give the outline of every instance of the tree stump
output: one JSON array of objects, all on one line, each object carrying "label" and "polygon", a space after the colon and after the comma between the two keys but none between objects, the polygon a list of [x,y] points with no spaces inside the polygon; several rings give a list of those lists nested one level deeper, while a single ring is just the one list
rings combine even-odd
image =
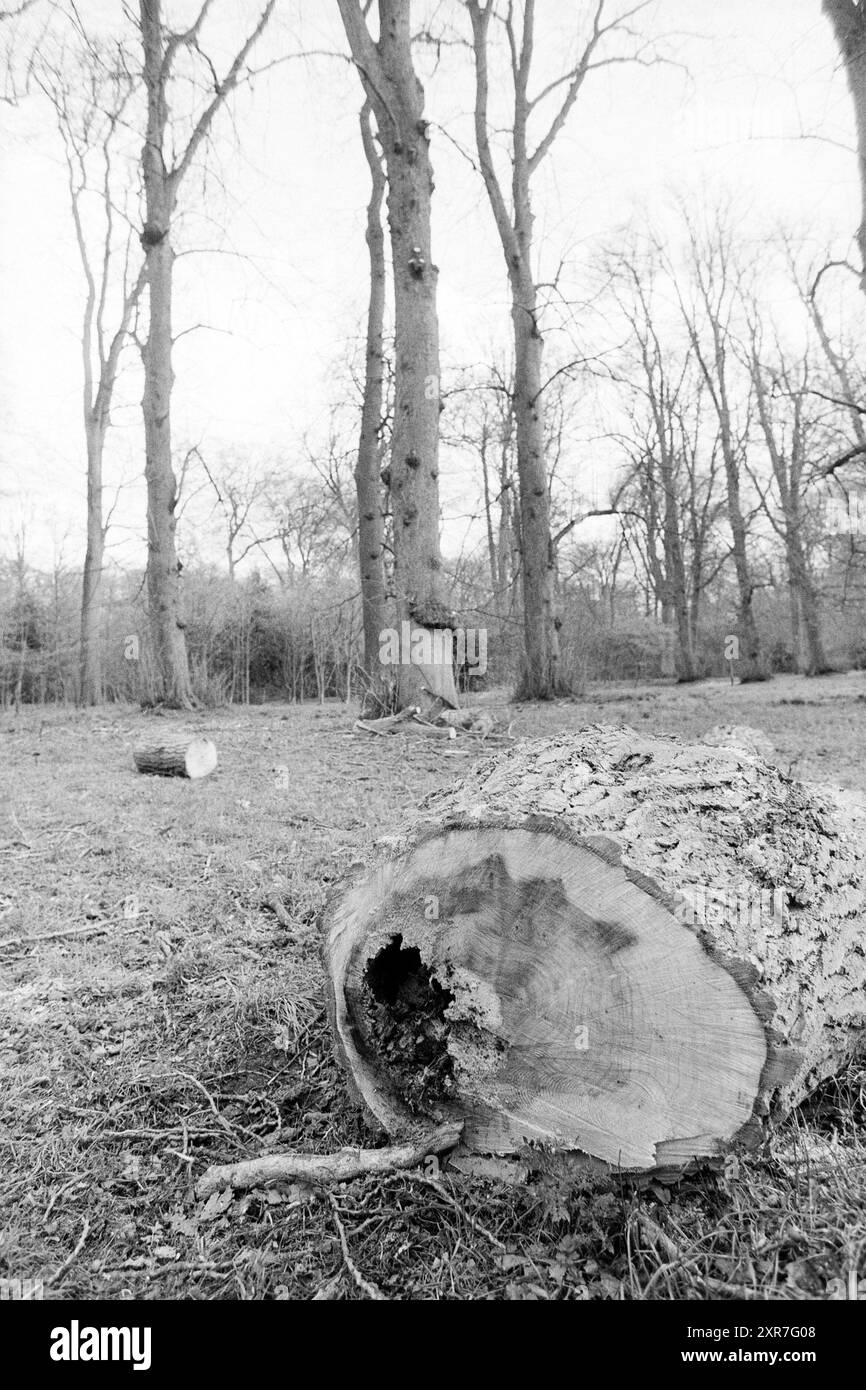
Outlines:
[{"label": "tree stump", "polygon": [[323,943],[333,1035],[354,1096],[386,1131],[397,1136],[421,1118],[464,1122],[464,1146],[475,1152],[507,1155],[530,1141],[628,1170],[676,1170],[758,1141],[766,1114],[788,1110],[851,1056],[866,1025],[866,932],[863,915],[866,874],[866,811],[839,802],[831,790],[804,786],[740,749],[697,747],[624,729],[598,729],[525,744],[480,762],[457,786],[428,797],[416,822],[375,865],[336,890],[322,915]]},{"label": "tree stump", "polygon": [[134,762],[138,772],[168,776],[179,776],[195,779],[207,776],[216,768],[218,759],[216,745],[211,741],[201,737],[180,736],[157,743],[139,744],[133,751]]}]

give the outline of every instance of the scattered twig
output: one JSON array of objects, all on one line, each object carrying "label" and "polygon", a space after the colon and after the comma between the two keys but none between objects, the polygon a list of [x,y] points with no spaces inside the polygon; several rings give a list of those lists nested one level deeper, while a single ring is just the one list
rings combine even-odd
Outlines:
[{"label": "scattered twig", "polygon": [[81,1234],[75,1247],[67,1258],[45,1282],[46,1288],[55,1284],[65,1273],[75,1261],[83,1248],[90,1230],[89,1218],[85,1216]]},{"label": "scattered twig", "polygon": [[[122,925],[119,920],[93,922],[83,926],[27,936],[10,937],[0,943],[0,949],[6,949],[16,946],[83,935],[103,933],[113,928]],[[140,924],[138,928],[127,928],[127,930],[140,930]]]},{"label": "scattered twig", "polygon": [[18,818],[14,812],[10,812],[9,817],[14,827],[18,831],[19,837],[18,843],[30,849],[32,848],[32,843],[27,838]]},{"label": "scattered twig", "polygon": [[376,735],[388,736],[396,733],[407,734],[411,733],[439,739],[453,740],[456,736],[456,731],[452,728],[433,722],[421,716],[419,707],[408,707],[395,714],[372,720],[359,719],[355,722],[354,729]]},{"label": "scattered twig", "polygon": [[300,1182],[317,1188],[350,1180],[368,1174],[381,1174],[418,1166],[429,1154],[442,1152],[455,1146],[462,1132],[462,1123],[441,1126],[413,1143],[379,1149],[344,1148],[333,1154],[287,1153],[270,1155],[229,1165],[215,1165],[206,1170],[196,1185],[196,1194],[200,1199],[225,1188],[240,1190],[275,1182]]},{"label": "scattered twig", "polygon": [[[656,1269],[642,1292],[644,1300],[649,1290],[662,1274],[668,1271],[684,1273],[690,1266],[696,1263],[698,1257],[684,1254],[653,1219],[645,1212],[641,1210],[637,1216],[639,1226],[651,1244],[661,1249],[668,1263]],[[757,1296],[754,1290],[746,1286],[733,1284],[702,1271],[700,1275],[703,1286],[711,1292],[746,1300]]]},{"label": "scattered twig", "polygon": [[51,1213],[58,1200],[63,1196],[71,1189],[80,1184],[82,1180],[76,1177],[54,1191],[43,1215],[43,1224],[47,1223]]},{"label": "scattered twig", "polygon": [[287,929],[291,928],[294,924],[292,919],[280,899],[276,893],[270,893],[262,897],[261,904],[262,908],[268,910],[274,914],[280,926]]},{"label": "scattered twig", "polygon": [[388,735],[403,723],[413,718],[419,712],[417,707],[410,706],[394,714],[377,719],[359,719],[355,721],[354,729],[378,735]]},{"label": "scattered twig", "polygon": [[159,1265],[147,1266],[135,1260],[129,1260],[120,1265],[101,1271],[108,1276],[135,1271],[145,1274],[147,1278],[154,1278],[172,1272],[180,1272],[213,1276],[222,1273],[235,1267],[235,1261],[204,1264],[194,1261],[166,1261]]},{"label": "scattered twig", "polygon": [[344,1261],[346,1267],[357,1287],[369,1298],[376,1301],[386,1301],[385,1296],[375,1284],[366,1280],[351,1258],[345,1231],[336,1201],[332,1193],[327,1193],[328,1198],[339,1237]]},{"label": "scattered twig", "polygon": [[162,1074],[170,1077],[177,1076],[189,1082],[199,1089],[206,1099],[211,1110],[220,1125],[236,1142],[240,1133],[255,1139],[259,1138],[254,1131],[243,1125],[230,1123],[220,1111],[213,1096],[199,1079],[189,1073],[179,1070],[173,1072]]},{"label": "scattered twig", "polygon": [[492,1232],[467,1211],[447,1190],[439,1179],[429,1177],[425,1174],[410,1174],[411,1178],[431,1187],[453,1208],[459,1213],[473,1231],[483,1236],[493,1245],[502,1252],[507,1252],[507,1246]]}]

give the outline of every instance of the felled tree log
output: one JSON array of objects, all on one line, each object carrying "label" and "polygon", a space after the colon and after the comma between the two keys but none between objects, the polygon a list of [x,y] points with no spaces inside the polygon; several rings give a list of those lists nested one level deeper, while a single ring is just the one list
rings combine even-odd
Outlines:
[{"label": "felled tree log", "polygon": [[180,776],[195,779],[209,775],[217,767],[217,750],[215,744],[208,739],[185,736],[150,744],[140,744],[134,749],[133,756],[135,766],[140,772],[167,776]]},{"label": "felled tree log", "polygon": [[321,922],[333,1034],[355,1098],[393,1136],[419,1117],[464,1121],[464,1145],[472,1151],[499,1154],[519,1151],[526,1140],[629,1170],[676,1169],[758,1141],[766,1114],[788,1110],[850,1057],[866,1026],[866,813],[823,789],[806,787],[741,749],[692,746],[623,729],[598,729],[522,745],[479,763],[458,786],[428,798],[414,827],[394,841],[382,861],[335,892]]}]

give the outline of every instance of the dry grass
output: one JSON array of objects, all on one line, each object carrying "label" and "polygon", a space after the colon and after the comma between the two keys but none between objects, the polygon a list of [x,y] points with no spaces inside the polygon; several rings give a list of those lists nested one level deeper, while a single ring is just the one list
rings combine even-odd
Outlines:
[{"label": "dry grass", "polygon": [[[866,1291],[866,1170],[863,1133],[866,1074],[854,1068],[770,1137],[766,1150],[721,1176],[635,1190],[617,1179],[583,1185],[546,1176],[518,1188],[478,1178],[413,1174],[352,1182],[324,1199],[292,1187],[196,1202],[193,1183],[206,1165],[288,1147],[324,1152],[348,1143],[368,1142],[333,1060],[323,1014],[315,918],[329,886],[424,794],[454,777],[483,751],[475,741],[369,740],[353,735],[347,710],[273,707],[186,719],[217,738],[219,772],[199,784],[137,776],[128,752],[144,726],[182,722],[117,708],[89,714],[32,711],[0,722],[4,814],[0,812],[0,1142],[0,1278],[43,1278],[46,1295],[68,1298],[356,1298],[565,1299],[843,1298]],[[866,792],[866,683],[856,676],[732,689],[721,682],[683,690],[663,686],[607,689],[578,702],[518,709],[513,730],[518,736],[609,721],[695,736],[717,722],[754,724],[770,734],[785,768]]]}]

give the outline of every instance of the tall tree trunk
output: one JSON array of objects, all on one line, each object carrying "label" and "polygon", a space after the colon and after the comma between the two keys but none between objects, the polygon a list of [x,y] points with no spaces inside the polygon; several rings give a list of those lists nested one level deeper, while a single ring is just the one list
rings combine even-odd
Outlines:
[{"label": "tall tree trunk", "polygon": [[663,385],[661,402],[653,398],[659,449],[659,469],[664,501],[663,530],[665,561],[666,591],[677,636],[677,647],[675,661],[677,678],[681,682],[690,682],[696,679],[689,615],[686,574],[680,525],[680,514],[676,485],[676,462],[670,435],[670,419],[671,405],[668,401],[668,419],[660,409],[665,399],[665,389]]},{"label": "tall tree trunk", "polygon": [[542,390],[543,339],[538,327],[535,286],[529,275],[519,275],[513,287],[512,317],[515,342],[514,408],[519,489],[525,665],[518,689],[519,699],[550,699],[563,689],[559,668],[559,641],[555,602],[555,563],[550,524],[548,484],[544,448],[544,425],[541,402]]},{"label": "tall tree trunk", "polygon": [[765,499],[764,510],[784,542],[791,594],[792,632],[797,669],[804,675],[818,675],[828,670],[821,631],[818,598],[803,542],[802,494],[807,442],[804,430],[802,393],[793,397],[793,414],[790,424],[790,441],[786,452],[776,430],[758,352],[756,329],[752,326],[751,374],[759,420],[779,494],[782,523],[774,521]]},{"label": "tall tree trunk", "polygon": [[740,640],[741,678],[745,681],[764,680],[766,673],[753,605],[754,587],[747,555],[746,528],[742,510],[738,466],[726,458],[725,465],[727,485],[728,519],[732,535],[732,549],[738,592],[738,633]]},{"label": "tall tree trunk", "polygon": [[[642,455],[639,465],[642,512],[646,536],[646,570],[652,586],[653,602],[653,614],[657,619],[660,607],[663,626],[671,623],[672,609],[670,598],[670,584],[667,568],[667,551],[664,541],[664,528],[660,520],[657,495],[656,460],[649,450]],[[663,656],[663,675],[674,675],[674,670],[665,669],[667,652]],[[666,560],[663,565],[659,552],[659,544]]]},{"label": "tall tree trunk", "polygon": [[502,619],[499,605],[498,560],[493,518],[488,461],[489,436],[485,422],[482,426],[482,433],[479,450],[481,469],[487,548],[488,567],[491,585],[491,593],[498,618]]},{"label": "tall tree trunk", "polygon": [[[590,70],[608,60],[593,61],[597,49],[618,29],[634,38],[628,20],[637,12],[632,8],[605,23],[605,0],[598,0],[583,50],[571,68],[532,98],[529,91],[535,45],[535,0],[498,7],[494,0],[464,0],[471,24],[475,74],[474,130],[480,168],[502,248],[511,287],[515,350],[515,412],[520,502],[524,611],[524,670],[518,693],[527,698],[547,699],[566,688],[559,661],[559,621],[556,611],[556,558],[549,517],[549,481],[545,455],[543,408],[543,345],[536,285],[533,274],[533,221],[530,182],[566,124]],[[504,27],[510,64],[513,103],[510,114],[511,207],[506,200],[490,144],[488,35],[493,18]],[[529,128],[532,112],[557,88],[560,96],[543,134],[530,149]],[[519,34],[515,26],[515,11],[520,11]],[[614,61],[629,61],[621,51]]]},{"label": "tall tree trunk", "polygon": [[786,554],[792,590],[796,594],[799,634],[805,643],[805,651],[801,653],[802,641],[798,643],[798,669],[807,676],[821,675],[829,669],[822,637],[817,594],[804,553],[800,532],[801,524],[799,516],[786,517]]},{"label": "tall tree trunk", "polygon": [[666,516],[665,529],[666,565],[670,603],[677,636],[676,671],[678,680],[683,683],[694,681],[696,676],[690,626],[686,579],[681,542],[676,517],[669,523]]},{"label": "tall tree trunk", "polygon": [[[151,632],[161,700],[169,706],[186,707],[193,705],[185,631],[181,616],[180,567],[176,545],[177,484],[172,462],[170,409],[173,382],[171,317],[173,254],[168,229],[159,244],[148,248],[149,330],[144,353],[144,392],[142,402],[145,432],[145,473],[148,497],[148,543],[147,588]],[[154,204],[148,192],[148,220]]]},{"label": "tall tree trunk", "polygon": [[696,283],[705,317],[712,339],[712,352],[708,355],[701,341],[698,322],[693,309],[687,308],[679,291],[680,305],[705,385],[718,419],[720,448],[726,481],[726,512],[732,538],[731,548],[737,587],[737,636],[739,643],[739,669],[742,682],[759,681],[768,677],[754,610],[755,587],[748,558],[747,529],[742,506],[741,483],[744,449],[742,439],[736,439],[727,366],[732,357],[730,328],[731,288],[728,263],[729,251],[725,228],[718,228],[718,241],[702,246],[692,224],[686,219]]},{"label": "tall tree trunk", "polygon": [[807,675],[819,675],[827,672],[831,669],[827,660],[821,629],[817,596],[814,586],[809,576],[805,575],[801,590],[801,609],[808,647],[808,660]]},{"label": "tall tree trunk", "polygon": [[735,445],[725,371],[726,350],[720,326],[714,317],[711,324],[713,334],[716,377],[714,381],[702,355],[699,360],[718,413],[721,450],[726,482],[726,514],[732,537],[732,552],[738,596],[737,615],[737,635],[740,643],[739,664],[741,679],[746,682],[764,680],[767,674],[754,611],[754,588],[747,550],[747,529],[743,513],[741,491],[741,459]]},{"label": "tall tree trunk", "polygon": [[[439,542],[439,353],[436,296],[437,267],[431,262],[430,223],[432,184],[428,140],[415,76],[401,73],[401,64],[409,61],[409,9],[404,0],[382,0],[385,29],[381,43],[385,67],[415,99],[409,105],[402,138],[394,138],[386,152],[389,188],[388,201],[395,298],[396,381],[390,476],[394,537],[394,582],[398,617],[422,628],[451,627],[451,617],[445,601]],[[400,664],[400,704],[417,703],[424,683],[419,664]]]},{"label": "tall tree trunk", "polygon": [[498,586],[504,612],[504,597],[508,590],[509,594],[508,612],[513,612],[515,599],[513,581],[515,572],[514,557],[517,546],[514,526],[512,522],[513,492],[511,470],[509,462],[513,425],[513,400],[509,400],[503,419],[499,470],[500,508],[498,538]]},{"label": "tall tree trunk", "polygon": [[366,237],[370,266],[370,287],[367,318],[365,372],[361,425],[355,473],[358,514],[358,547],[363,620],[364,664],[372,701],[376,702],[383,690],[385,673],[380,661],[381,634],[386,625],[385,583],[383,554],[384,528],[381,499],[380,456],[384,369],[383,337],[386,285],[384,234],[381,215],[385,191],[385,177],[371,127],[371,106],[366,102],[360,117],[362,139],[371,178],[371,193],[367,211]]},{"label": "tall tree trunk", "polygon": [[[129,74],[119,81],[108,75],[104,55],[84,37],[86,56],[68,78],[49,66],[36,79],[53,106],[66,155],[70,208],[86,290],[81,339],[84,431],[87,463],[86,550],[82,580],[77,698],[85,705],[95,705],[103,699],[103,661],[102,578],[106,530],[103,514],[103,460],[114,390],[126,338],[145,283],[144,258],[133,276],[131,248],[128,242],[121,277],[117,274],[114,242],[115,194],[112,177],[116,132],[121,125],[135,79]],[[93,248],[93,228],[83,209],[94,197],[101,202],[104,221],[101,244]],[[124,284],[119,315],[113,333],[106,326],[107,306],[114,301],[113,291],[116,279]],[[90,155],[102,162],[97,176],[91,167]]]},{"label": "tall tree trunk", "polygon": [[173,248],[171,242],[171,224],[176,192],[163,155],[168,114],[165,68],[165,43],[160,0],[141,0],[140,13],[148,112],[146,138],[142,154],[146,215],[143,243],[145,248],[149,302],[148,336],[143,350],[144,388],[142,403],[145,435],[145,472],[148,502],[147,592],[158,698],[169,706],[191,707],[192,699],[188,657],[180,601],[180,568],[176,547],[177,484],[171,455],[172,327]]},{"label": "tall tree trunk", "polygon": [[747,549],[747,530],[742,507],[740,473],[741,461],[734,443],[732,420],[725,372],[726,350],[722,329],[716,318],[711,318],[716,376],[715,385],[707,373],[704,358],[700,359],[707,383],[716,405],[719,419],[721,449],[726,481],[727,517],[732,536],[732,552],[738,592],[738,635],[740,643],[740,672],[742,681],[765,680],[766,671],[753,605],[754,589]]},{"label": "tall tree trunk", "polygon": [[172,330],[172,284],[174,255],[171,238],[172,222],[180,187],[217,114],[237,84],[250,52],[270,19],[276,0],[266,0],[259,18],[222,78],[216,77],[207,103],[197,118],[185,147],[169,167],[166,152],[169,112],[167,91],[177,50],[199,46],[201,29],[210,6],[203,3],[190,29],[173,34],[162,22],[161,0],[140,0],[140,21],[147,102],[147,124],[142,156],[146,222],[142,234],[149,291],[149,330],[143,352],[144,378],[145,473],[148,493],[148,549],[147,584],[158,699],[171,706],[188,707],[193,703],[185,632],[181,614],[180,569],[175,542],[177,487],[171,456]]},{"label": "tall tree trunk", "polygon": [[696,541],[693,535],[692,540],[692,553],[691,570],[688,595],[688,619],[689,639],[692,652],[697,653],[701,599],[704,585],[703,570],[703,553],[704,549],[702,540]]},{"label": "tall tree trunk", "polygon": [[105,430],[101,422],[86,412],[85,425],[87,453],[87,543],[83,574],[81,610],[80,702],[85,705],[100,704],[103,698],[102,677],[102,579],[105,533],[102,502],[103,490],[102,474]]},{"label": "tall tree trunk", "polygon": [[788,569],[788,589],[791,623],[791,638],[792,654],[795,670],[799,673],[803,674],[803,666],[801,632],[801,618],[799,593],[792,577],[789,564]]},{"label": "tall tree trunk", "polygon": [[543,406],[543,338],[540,327],[536,285],[532,274],[533,222],[530,187],[531,176],[546,151],[540,147],[530,156],[526,138],[531,107],[527,92],[533,51],[534,3],[525,5],[520,59],[514,59],[511,208],[507,207],[490,146],[488,115],[489,88],[488,31],[494,7],[473,2],[467,5],[472,26],[476,79],[474,122],[479,163],[504,255],[511,290],[515,364],[513,403],[518,477],[524,637],[524,663],[517,694],[524,699],[550,699],[565,689],[559,663],[559,622],[555,608],[555,556],[550,527],[549,487],[545,454]]},{"label": "tall tree trunk", "polygon": [[[426,703],[431,695],[456,706],[450,636],[454,620],[446,602],[439,541],[439,470],[438,461],[440,394],[438,325],[436,293],[438,274],[431,252],[431,204],[433,185],[427,122],[423,114],[424,92],[413,67],[411,5],[404,0],[378,0],[379,38],[374,44],[358,0],[338,0],[346,34],[382,139],[386,164],[395,310],[395,398],[389,478],[394,534],[394,585],[396,614],[400,627],[399,701],[402,706]],[[449,635],[447,653],[432,651],[432,629],[446,629]],[[410,651],[406,652],[402,633],[409,633]]]}]

